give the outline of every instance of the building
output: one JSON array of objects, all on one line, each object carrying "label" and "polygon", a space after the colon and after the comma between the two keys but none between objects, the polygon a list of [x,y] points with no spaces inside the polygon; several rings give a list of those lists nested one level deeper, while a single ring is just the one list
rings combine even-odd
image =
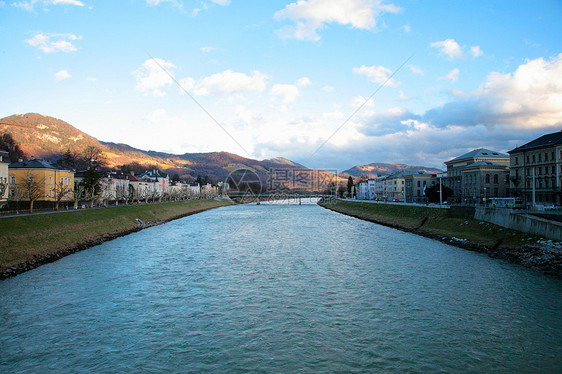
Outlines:
[{"label": "building", "polygon": [[508,152],[510,156],[510,191],[512,196],[522,198],[524,205],[562,205],[562,131],[544,135],[528,143],[514,149]]},{"label": "building", "polygon": [[426,189],[438,183],[438,180],[434,174],[429,174],[421,171],[416,173],[408,173],[404,175],[404,180],[405,186],[404,190],[405,198],[405,202],[412,203],[427,203],[428,201],[426,195]]},{"label": "building", "polygon": [[65,202],[73,200],[74,182],[74,171],[63,169],[46,161],[37,159],[30,159],[32,160],[13,163],[9,165],[8,177],[9,199],[14,200],[30,201],[30,196],[33,200],[40,201],[50,201],[52,202],[61,201]]},{"label": "building", "polygon": [[150,170],[152,171],[147,171],[138,175],[137,177],[151,183],[152,190],[151,191],[151,195],[154,197],[161,197],[165,194],[169,192],[169,178],[167,174],[163,174],[158,170]]},{"label": "building", "polygon": [[384,196],[387,201],[404,201],[405,184],[404,173],[402,172],[397,172],[385,178]]},{"label": "building", "polygon": [[360,181],[357,185],[357,199],[360,200],[374,200],[377,196],[375,192],[375,180],[373,179],[369,179],[366,181]]},{"label": "building", "polygon": [[461,174],[461,178],[462,194],[463,198],[462,202],[469,205],[474,205],[487,204],[489,198],[504,198],[508,196],[509,192],[509,169],[507,166],[498,164],[488,161],[479,161],[474,163],[459,167]]},{"label": "building", "polygon": [[9,192],[8,185],[8,166],[10,162],[9,153],[5,151],[0,151],[0,206],[7,202]]},{"label": "building", "polygon": [[[463,173],[464,167],[478,162],[485,161],[499,165],[503,165],[506,169],[509,168],[510,155],[483,148],[479,148],[444,163],[447,168],[447,177],[443,180],[443,184],[454,192],[451,198],[456,202],[464,202],[462,171]],[[483,190],[484,186],[474,186],[475,190]]]}]

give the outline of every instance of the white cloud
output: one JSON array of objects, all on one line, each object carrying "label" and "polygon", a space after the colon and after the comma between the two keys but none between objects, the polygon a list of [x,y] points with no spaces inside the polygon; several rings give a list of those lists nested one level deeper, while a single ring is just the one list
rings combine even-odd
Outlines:
[{"label": "white cloud", "polygon": [[422,70],[412,65],[410,65],[410,68],[413,74],[420,75],[425,75],[425,72]]},{"label": "white cloud", "polygon": [[297,98],[300,94],[298,87],[296,85],[284,84],[275,84],[270,91],[270,95],[277,98],[281,99],[283,103],[288,104],[295,102]]},{"label": "white cloud", "polygon": [[168,71],[172,70],[176,67],[171,63],[159,58],[146,60],[141,67],[133,72],[135,78],[137,83],[135,88],[139,91],[156,96],[163,96],[167,93],[163,90],[174,82],[172,79],[162,68],[162,67]]},{"label": "white cloud", "polygon": [[80,40],[82,38],[81,36],[69,33],[63,34],[51,33],[43,34],[45,33],[40,33],[29,39],[26,39],[23,41],[32,46],[37,48],[46,53],[52,53],[60,51],[66,53],[75,51],[78,49],[70,41]]},{"label": "white cloud", "polygon": [[191,86],[197,95],[222,94],[228,94],[246,92],[263,92],[266,88],[266,82],[269,77],[265,74],[258,71],[251,71],[249,75],[244,73],[236,72],[229,70],[225,70],[225,71],[208,76],[201,79],[197,82],[192,78],[184,78],[181,82]]},{"label": "white cloud", "polygon": [[288,19],[294,21],[296,25],[287,27],[281,30],[282,36],[305,40],[318,40],[321,38],[316,32],[329,23],[336,23],[366,30],[373,29],[376,25],[376,18],[383,13],[396,13],[400,11],[400,8],[392,4],[385,4],[380,0],[299,0],[288,5],[283,9],[275,13],[275,19]]},{"label": "white cloud", "polygon": [[333,92],[335,89],[335,87],[327,85],[323,87],[322,86],[322,90],[326,92]]},{"label": "white cloud", "polygon": [[312,85],[312,84],[311,80],[307,77],[303,77],[299,79],[298,78],[297,85],[300,87],[306,87]]},{"label": "white cloud", "polygon": [[388,86],[395,87],[401,83],[396,81],[392,78],[388,79],[392,73],[392,70],[382,66],[372,66],[368,67],[364,65],[358,68],[357,67],[353,68],[353,72],[357,74],[364,75],[368,77],[370,81]]},{"label": "white cloud", "polygon": [[408,33],[412,30],[411,29],[410,25],[406,25],[402,26],[403,31],[407,33]]},{"label": "white cloud", "polygon": [[214,47],[209,46],[205,46],[200,48],[201,51],[206,53],[210,52],[214,50],[216,50],[216,48]]},{"label": "white cloud", "polygon": [[210,0],[214,3],[225,6],[226,4],[227,6],[230,2],[230,0]]},{"label": "white cloud", "polygon": [[448,56],[449,58],[454,59],[463,57],[464,55],[458,43],[453,39],[446,39],[446,40],[434,42],[429,45],[440,50],[440,53]]},{"label": "white cloud", "polygon": [[483,55],[483,51],[481,50],[479,46],[472,46],[471,49],[471,53],[473,57],[478,57],[482,55]]},{"label": "white cloud", "polygon": [[56,73],[55,74],[55,79],[57,82],[71,78],[71,76],[67,70],[66,69],[62,69],[64,70],[61,70]]},{"label": "white cloud", "polygon": [[79,6],[81,7],[86,5],[82,2],[77,0],[30,0],[17,2],[12,3],[12,6],[21,8],[28,11],[33,11],[36,5],[41,5],[45,7],[45,8],[51,5],[66,5]]},{"label": "white cloud", "polygon": [[363,105],[366,107],[374,107],[374,100],[371,100],[371,98],[366,98],[362,96],[357,96],[352,99],[351,105],[353,108],[357,108]]},{"label": "white cloud", "polygon": [[455,68],[452,70],[446,75],[442,77],[438,78],[438,80],[448,80],[452,82],[454,82],[458,80],[459,70],[458,68]]}]

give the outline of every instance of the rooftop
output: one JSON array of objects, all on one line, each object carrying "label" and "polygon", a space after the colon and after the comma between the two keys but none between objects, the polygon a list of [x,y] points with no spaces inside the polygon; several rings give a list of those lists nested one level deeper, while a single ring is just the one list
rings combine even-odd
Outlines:
[{"label": "rooftop", "polygon": [[38,159],[33,159],[29,160],[20,162],[12,163],[9,166],[10,169],[27,169],[31,168],[36,169],[44,169],[67,170],[55,165],[54,165],[44,160]]},{"label": "rooftop", "polygon": [[495,151],[483,148],[479,148],[472,151],[457,157],[444,163],[448,163],[467,159],[478,158],[509,158],[509,155]]},{"label": "rooftop", "polygon": [[554,133],[544,135],[528,143],[514,149],[507,153],[512,153],[534,149],[552,146],[562,144],[562,130]]},{"label": "rooftop", "polygon": [[498,164],[488,161],[480,161],[460,167],[457,169],[467,169],[471,168],[488,167],[494,167],[507,168],[507,166]]}]

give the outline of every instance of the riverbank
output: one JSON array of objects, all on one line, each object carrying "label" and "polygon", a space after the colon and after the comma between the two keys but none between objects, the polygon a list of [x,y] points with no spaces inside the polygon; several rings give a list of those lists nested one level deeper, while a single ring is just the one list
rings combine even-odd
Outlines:
[{"label": "riverbank", "polygon": [[60,213],[1,218],[0,226],[0,279],[10,277],[32,269],[47,263],[53,262],[63,257],[115,238],[149,227],[210,209],[232,204],[232,202],[224,200],[194,200],[167,203],[125,206],[104,209],[75,211]]},{"label": "riverbank", "polygon": [[453,217],[448,209],[437,209],[421,206],[408,206],[389,204],[374,204],[340,200],[319,203],[322,207],[357,218],[435,239],[459,247],[488,254],[490,257],[499,258],[552,275],[562,278],[562,244],[543,239],[537,236],[503,228],[487,222],[476,220],[470,217]]}]

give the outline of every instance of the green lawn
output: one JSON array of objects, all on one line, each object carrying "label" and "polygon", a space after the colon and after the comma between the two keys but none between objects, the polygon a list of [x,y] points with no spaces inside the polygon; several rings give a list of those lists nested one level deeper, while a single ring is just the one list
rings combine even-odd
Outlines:
[{"label": "green lawn", "polygon": [[177,218],[203,210],[231,204],[230,202],[213,200],[196,200],[167,203],[126,206],[92,210],[84,210],[59,213],[4,218],[0,218],[0,237],[4,240],[0,241],[0,269],[13,266],[38,256],[42,256],[97,240],[129,232],[138,228],[137,218],[141,219],[145,224],[152,224]]},{"label": "green lawn", "polygon": [[517,249],[526,245],[528,241],[537,240],[537,236],[508,229],[490,223],[468,218],[451,218],[447,209],[440,209],[421,206],[410,206],[394,204],[372,203],[355,202],[338,200],[337,202],[328,202],[320,205],[335,211],[378,223],[408,230],[414,230],[418,229],[422,232],[448,238],[466,239],[477,246],[492,247],[502,240],[502,248],[512,248]]}]

